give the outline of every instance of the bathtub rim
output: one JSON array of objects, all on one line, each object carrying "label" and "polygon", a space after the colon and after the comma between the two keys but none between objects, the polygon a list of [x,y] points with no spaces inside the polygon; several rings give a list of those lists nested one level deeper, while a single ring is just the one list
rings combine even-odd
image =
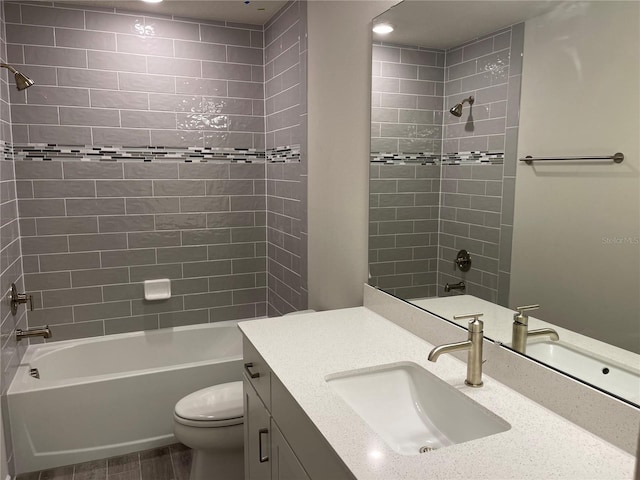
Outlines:
[{"label": "bathtub rim", "polygon": [[[224,321],[163,328],[155,330],[136,331],[93,337],[65,340],[41,344],[29,345],[17,369],[13,379],[7,391],[7,395],[60,388],[81,384],[85,384],[109,381],[115,378],[122,378],[162,371],[175,370],[209,364],[239,360],[243,357],[242,351],[238,354],[214,358],[210,360],[203,360],[156,367],[90,376],[76,377],[60,380],[34,379],[29,375],[30,363],[35,353],[40,352],[48,353],[72,347],[79,344],[87,344],[111,341],[116,341],[120,339],[164,335],[175,332],[229,327],[238,329],[237,324],[244,320],[228,320]],[[34,385],[35,381],[40,383]]]}]

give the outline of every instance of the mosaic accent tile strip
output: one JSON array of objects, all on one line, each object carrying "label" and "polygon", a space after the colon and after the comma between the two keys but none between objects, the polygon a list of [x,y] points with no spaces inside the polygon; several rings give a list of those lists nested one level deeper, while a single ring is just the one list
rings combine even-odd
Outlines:
[{"label": "mosaic accent tile strip", "polygon": [[370,159],[370,163],[397,164],[420,164],[424,165],[429,164],[457,165],[474,164],[502,164],[504,161],[504,152],[475,151],[465,152],[448,153],[441,156],[437,154],[423,152],[419,153],[397,153],[371,152]]},{"label": "mosaic accent tile strip", "polygon": [[396,153],[372,152],[370,159],[371,163],[398,164],[414,163],[417,164],[437,164],[440,160],[440,155],[438,154],[424,152],[414,153]]},{"label": "mosaic accent tile strip", "polygon": [[188,148],[144,147],[86,146],[68,146],[52,144],[23,144],[13,146],[13,152],[10,146],[4,145],[3,149],[6,154],[14,153],[16,160],[52,161],[57,160],[102,161],[108,162],[121,161],[164,162],[205,162],[228,163],[298,163],[300,159],[300,145],[277,147],[273,149],[192,147]]},{"label": "mosaic accent tile strip", "polygon": [[473,151],[468,152],[461,152],[444,154],[442,157],[442,163],[448,165],[471,164],[502,164],[504,160],[504,152]]},{"label": "mosaic accent tile strip", "polygon": [[295,145],[293,146],[283,147],[279,147],[272,149],[267,149],[266,152],[267,161],[270,163],[291,163],[300,161],[300,145]]}]

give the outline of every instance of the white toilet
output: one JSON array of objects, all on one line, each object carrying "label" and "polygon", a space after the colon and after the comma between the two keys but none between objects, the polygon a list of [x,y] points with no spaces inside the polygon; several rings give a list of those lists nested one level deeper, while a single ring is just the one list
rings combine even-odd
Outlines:
[{"label": "white toilet", "polygon": [[175,436],[181,443],[193,449],[194,453],[190,476],[190,480],[242,480],[244,476],[243,441],[243,386],[241,381],[237,381],[218,385],[199,390],[184,397],[175,406],[173,427]]}]

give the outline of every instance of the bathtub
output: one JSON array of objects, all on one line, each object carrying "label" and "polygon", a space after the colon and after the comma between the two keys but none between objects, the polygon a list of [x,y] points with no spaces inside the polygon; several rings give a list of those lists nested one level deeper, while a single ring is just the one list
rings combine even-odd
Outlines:
[{"label": "bathtub", "polygon": [[[109,457],[175,443],[172,431],[172,417],[175,403],[186,394],[211,385],[242,379],[242,340],[236,321],[165,329],[149,332],[139,332],[29,346],[6,397],[17,474]],[[36,367],[41,378],[33,378],[29,371]]]}]

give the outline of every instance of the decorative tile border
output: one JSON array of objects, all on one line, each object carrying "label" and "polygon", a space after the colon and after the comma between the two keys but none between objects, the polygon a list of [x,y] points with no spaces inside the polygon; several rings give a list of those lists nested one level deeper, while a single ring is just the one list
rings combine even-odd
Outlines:
[{"label": "decorative tile border", "polygon": [[502,164],[504,161],[504,152],[473,151],[471,152],[465,152],[449,153],[442,155],[424,152],[414,153],[397,153],[371,152],[370,159],[370,163],[395,164],[433,164],[454,165],[477,164]]},{"label": "decorative tile border", "polygon": [[5,154],[13,153],[16,160],[52,161],[57,160],[98,161],[112,162],[117,161],[168,162],[205,162],[228,163],[296,163],[300,161],[300,145],[277,147],[273,149],[215,148],[200,147],[178,148],[156,147],[72,146],[67,146],[52,144],[14,144],[13,149],[5,143],[4,148]]},{"label": "decorative tile border", "polygon": [[412,153],[396,153],[372,152],[370,158],[371,163],[400,164],[412,163],[423,164],[434,164],[438,163],[440,159],[440,155],[438,154],[424,152]]},{"label": "decorative tile border", "polygon": [[442,157],[442,164],[449,165],[480,164],[502,164],[504,161],[504,152],[473,151],[469,152],[461,152],[444,154]]}]

